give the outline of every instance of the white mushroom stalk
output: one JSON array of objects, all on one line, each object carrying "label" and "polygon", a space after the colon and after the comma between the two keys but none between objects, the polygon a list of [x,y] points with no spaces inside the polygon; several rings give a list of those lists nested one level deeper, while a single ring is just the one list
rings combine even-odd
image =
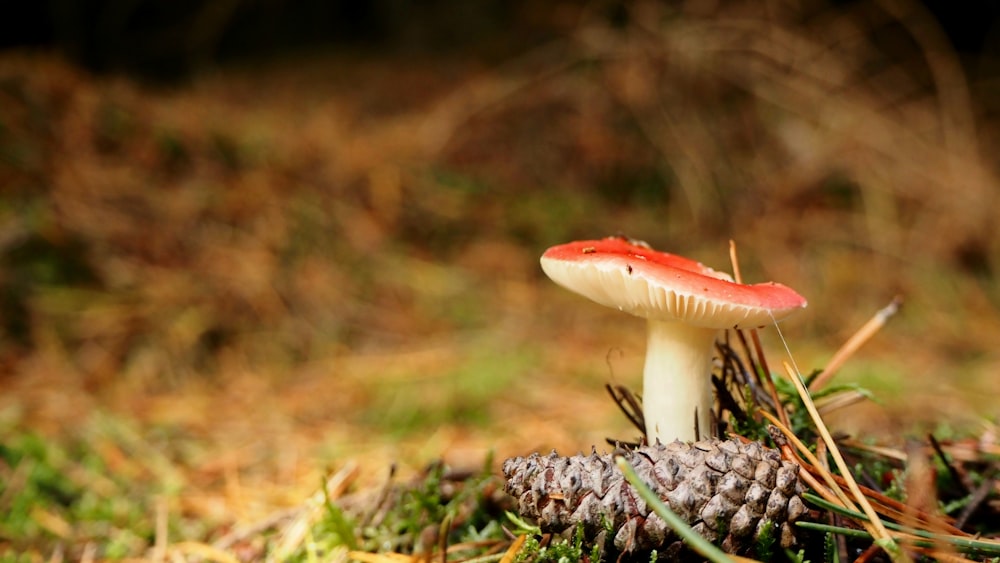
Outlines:
[{"label": "white mushroom stalk", "polygon": [[657,439],[668,442],[677,439],[683,441],[694,441],[710,435],[712,424],[711,415],[714,402],[711,381],[711,366],[717,330],[695,327],[672,321],[648,320],[647,343],[643,377],[642,403],[648,441],[654,444]]},{"label": "white mushroom stalk", "polygon": [[569,243],[550,248],[542,256],[541,265],[546,274],[557,283],[598,303],[649,320],[642,397],[648,442],[694,441],[711,435],[713,398],[711,382],[711,365],[715,336],[720,329],[760,327],[781,319],[806,305],[806,300],[788,287],[774,283],[748,285],[735,283],[729,276],[686,258],[652,250],[648,247],[616,236],[604,239]]}]

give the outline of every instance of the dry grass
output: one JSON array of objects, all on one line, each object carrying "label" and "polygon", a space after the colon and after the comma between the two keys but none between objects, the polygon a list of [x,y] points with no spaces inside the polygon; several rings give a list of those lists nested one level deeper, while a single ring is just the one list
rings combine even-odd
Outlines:
[{"label": "dry grass", "polygon": [[[540,448],[581,449],[628,430],[600,389],[605,380],[635,385],[642,351],[641,325],[563,294],[539,276],[536,258],[547,245],[622,231],[722,268],[730,237],[740,242],[745,280],[780,279],[810,298],[808,311],[782,328],[802,369],[823,365],[843,340],[897,292],[907,299],[903,313],[847,366],[840,377],[863,380],[887,405],[853,407],[833,426],[886,436],[924,424],[974,425],[979,416],[995,416],[997,305],[996,172],[988,161],[995,124],[979,119],[976,92],[939,35],[910,2],[887,3],[850,12],[773,4],[763,13],[737,3],[706,11],[668,12],[649,2],[632,5],[633,23],[615,28],[584,12],[574,33],[489,70],[464,59],[396,60],[322,57],[207,73],[181,88],[151,89],[122,78],[94,77],[45,54],[6,54],[0,62],[0,167],[4,312],[0,412],[10,428],[94,441],[108,466],[151,482],[176,481],[167,511],[219,525],[254,521],[310,495],[326,466],[357,460],[366,470],[358,485],[375,484],[391,461],[412,469],[441,456],[458,466],[475,466],[491,449],[502,457]],[[125,451],[107,416],[135,430],[134,451]],[[767,334],[766,344],[781,358],[778,339]]]}]

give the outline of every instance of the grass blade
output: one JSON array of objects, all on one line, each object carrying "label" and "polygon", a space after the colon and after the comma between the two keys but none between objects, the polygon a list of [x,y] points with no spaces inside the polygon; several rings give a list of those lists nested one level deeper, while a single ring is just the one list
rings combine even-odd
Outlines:
[{"label": "grass blade", "polygon": [[[933,548],[938,543],[943,541],[961,549],[992,557],[1000,556],[1000,543],[995,542],[936,534],[920,531],[912,531],[906,532],[900,531],[899,534],[908,536],[912,545],[923,548]],[[805,529],[864,539],[872,539],[872,535],[865,530],[848,528],[815,522],[800,521],[796,522],[796,526]]]}]

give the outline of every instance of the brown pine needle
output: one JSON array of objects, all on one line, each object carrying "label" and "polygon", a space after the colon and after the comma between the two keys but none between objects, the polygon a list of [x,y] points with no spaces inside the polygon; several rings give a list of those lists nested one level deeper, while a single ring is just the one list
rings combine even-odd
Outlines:
[{"label": "brown pine needle", "polygon": [[[870,521],[875,533],[872,534],[876,541],[887,542],[893,541],[883,523],[867,499],[861,492],[836,444],[811,398],[800,375],[786,362],[783,367],[796,388],[820,435],[829,448],[829,452],[841,473],[850,491],[861,508]],[[887,553],[895,561],[909,561],[910,559],[903,551],[894,549]]]},{"label": "brown pine needle", "polygon": [[[800,466],[800,476],[813,490],[828,502],[855,512],[859,512],[852,502],[844,496],[844,490],[848,488],[846,482],[842,477],[829,473],[806,447],[788,428],[783,427],[771,413],[761,413],[792,443],[811,461],[808,463],[797,455],[787,443],[781,445],[781,449],[786,458],[796,461]],[[877,512],[899,521],[903,514],[901,509],[904,505],[868,488],[860,487],[866,497],[877,500],[873,506]],[[941,526],[956,537],[969,537],[967,534],[948,524]],[[874,525],[867,521],[859,522],[874,538]],[[930,516],[919,512],[918,517],[926,529]],[[888,532],[892,537],[898,539],[903,537],[901,532]],[[824,486],[817,480],[816,476],[823,478],[829,486]],[[892,505],[897,508],[890,508],[885,505]]]},{"label": "brown pine needle", "polygon": [[787,426],[791,426],[790,418],[779,397],[777,389],[772,378],[760,340],[757,329],[751,329],[750,333],[761,371],[760,376],[762,383],[766,388],[775,406],[776,411],[780,420]]},{"label": "brown pine needle", "polygon": [[874,455],[902,462],[906,460],[906,454],[897,448],[885,446],[872,445],[853,438],[846,438],[841,440],[841,444],[847,447],[861,451],[870,453]]},{"label": "brown pine needle", "polygon": [[[900,521],[906,517],[904,513],[906,507],[903,503],[885,496],[877,491],[861,486],[862,491],[878,513],[893,520]],[[949,518],[944,518],[937,523],[942,533],[946,533],[956,537],[971,537],[969,534],[948,523]],[[911,511],[910,518],[915,516],[920,525],[915,527],[930,528],[932,515],[922,511]],[[846,487],[846,483],[839,476],[835,476],[837,481]]]},{"label": "brown pine needle", "polygon": [[[781,422],[787,427],[791,426],[790,420],[786,411],[782,406],[777,390],[771,377],[769,368],[763,350],[757,329],[750,329],[749,331],[760,370],[760,374],[754,374],[762,378],[761,383],[765,386],[775,406],[775,409]],[[733,278],[738,283],[743,283],[740,269],[736,244],[734,239],[730,239],[729,244],[729,251],[733,272]]]},{"label": "brown pine needle", "polygon": [[[878,491],[859,485],[859,488],[872,505],[876,512],[893,520],[901,520],[906,506],[901,502],[886,496]],[[944,516],[941,526],[945,532],[957,537],[970,537],[970,535],[950,523],[952,518]],[[825,470],[816,466],[812,466],[799,461],[805,471],[823,476]],[[847,489],[847,483],[841,476],[830,474],[839,489]],[[924,527],[929,526],[931,516],[923,512],[918,512],[917,517]]]},{"label": "brown pine needle", "polygon": [[526,539],[527,535],[520,535],[513,541],[499,562],[500,563],[513,563],[517,556]]},{"label": "brown pine needle", "polygon": [[184,556],[193,556],[201,560],[219,563],[240,563],[239,559],[229,552],[208,544],[192,541],[183,541],[170,545],[170,552],[177,554],[182,559],[186,560]]},{"label": "brown pine needle", "polygon": [[733,272],[734,280],[738,283],[742,283],[742,278],[738,260],[737,251],[735,240],[730,239],[729,244],[729,251]]},{"label": "brown pine needle", "polygon": [[[800,473],[814,489],[818,493],[827,501],[847,509],[857,512],[857,508],[854,504],[845,494],[837,482],[836,477],[824,469],[820,461],[802,441],[786,426],[773,415],[762,410],[761,414],[771,422],[795,447],[806,459],[804,460],[792,451],[788,452],[795,457],[795,461],[804,469]],[[826,487],[814,481],[811,474],[816,474],[825,481]]]},{"label": "brown pine needle", "polygon": [[373,553],[358,551],[351,551],[347,554],[350,559],[357,560],[366,563],[415,563],[418,559],[414,556],[394,552],[378,553]]},{"label": "brown pine needle", "polygon": [[889,319],[897,313],[902,303],[902,296],[897,294],[889,304],[881,309],[870,319],[838,349],[821,373],[814,378],[810,385],[813,390],[821,388],[827,381],[833,377],[850,357],[885,325]]},{"label": "brown pine needle", "polygon": [[488,555],[492,552],[500,551],[497,549],[507,544],[507,540],[502,540],[486,539],[488,540],[468,541],[456,544],[447,545],[446,553],[454,553],[473,549],[484,548],[488,548],[484,555]]},{"label": "brown pine needle", "polygon": [[836,410],[842,409],[860,402],[867,400],[867,397],[861,392],[854,390],[848,390],[817,402],[817,407],[821,414],[828,414]]},{"label": "brown pine needle", "polygon": [[[841,476],[832,474],[823,467],[815,456],[789,429],[785,427],[770,413],[762,413],[784,436],[792,444],[801,451],[808,461],[804,460],[787,444],[781,446],[783,454],[800,465],[800,477],[827,502],[858,513],[857,507],[845,495],[844,491],[848,489],[847,481]],[[872,504],[876,512],[895,520],[902,520],[905,505],[869,488],[858,486],[864,495]],[[966,533],[945,522],[940,527],[955,537],[969,537]],[[923,512],[917,512],[916,516],[923,527],[928,528],[931,516]],[[874,525],[867,521],[857,522],[864,527],[868,533],[874,537]],[[899,537],[900,532],[889,532],[894,538]],[[825,486],[818,481],[817,476],[827,482]]]}]

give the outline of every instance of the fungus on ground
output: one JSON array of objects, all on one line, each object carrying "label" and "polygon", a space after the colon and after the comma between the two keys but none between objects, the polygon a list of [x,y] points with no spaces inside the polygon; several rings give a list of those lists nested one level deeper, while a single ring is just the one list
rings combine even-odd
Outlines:
[{"label": "fungus on ground", "polygon": [[806,300],[792,289],[774,282],[748,285],[734,282],[728,274],[716,271],[694,260],[653,250],[644,244],[620,237],[610,237],[605,239],[573,242],[549,248],[541,258],[541,268],[556,283],[595,302],[646,319],[648,323],[642,397],[647,439],[650,443],[697,440],[710,434],[712,401],[711,364],[715,338],[719,329],[761,327],[781,319],[806,306]]}]

